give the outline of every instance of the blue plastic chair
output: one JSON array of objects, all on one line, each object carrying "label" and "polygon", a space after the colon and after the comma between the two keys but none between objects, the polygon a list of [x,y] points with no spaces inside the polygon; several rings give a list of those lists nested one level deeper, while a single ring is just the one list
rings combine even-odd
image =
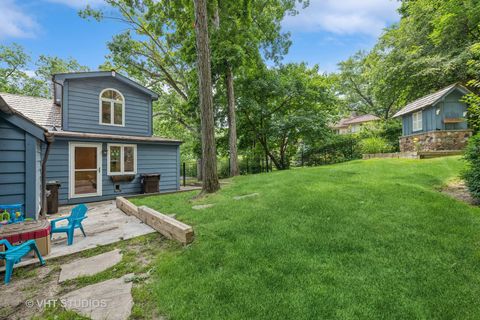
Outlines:
[{"label": "blue plastic chair", "polygon": [[4,283],[7,285],[10,281],[14,266],[14,264],[19,263],[23,257],[33,250],[36,254],[41,264],[44,265],[45,263],[38,249],[34,240],[29,240],[19,245],[15,246],[11,245],[7,239],[0,240],[0,245],[4,245],[6,247],[6,251],[0,252],[0,259],[4,259],[6,262],[6,267],[5,272]]},{"label": "blue plastic chair", "polygon": [[[87,218],[86,214],[88,210],[87,206],[84,204],[80,204],[73,208],[70,216],[56,219],[51,221],[51,232],[50,237],[52,237],[53,233],[63,233],[63,232],[67,233],[67,244],[72,246],[73,242],[74,233],[75,229],[79,228],[85,237],[86,237],[82,224],[83,219]],[[63,220],[68,220],[68,225],[64,226],[56,227],[56,223]]]}]

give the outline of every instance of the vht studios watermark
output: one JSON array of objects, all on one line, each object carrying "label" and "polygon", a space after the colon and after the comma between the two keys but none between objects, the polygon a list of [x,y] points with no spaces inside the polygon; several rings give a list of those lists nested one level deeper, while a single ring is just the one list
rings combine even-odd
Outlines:
[{"label": "vht studios watermark", "polygon": [[29,308],[36,307],[40,308],[53,307],[60,306],[64,308],[105,308],[108,304],[108,300],[104,299],[78,299],[74,300],[70,299],[69,300],[65,299],[35,299],[33,300],[29,300],[25,301],[25,305]]}]

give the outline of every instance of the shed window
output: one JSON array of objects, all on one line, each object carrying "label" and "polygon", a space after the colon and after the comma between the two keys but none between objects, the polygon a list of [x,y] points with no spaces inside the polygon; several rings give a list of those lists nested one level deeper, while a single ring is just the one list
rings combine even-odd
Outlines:
[{"label": "shed window", "polygon": [[106,89],[101,92],[100,97],[100,123],[104,125],[109,125],[124,126],[125,112],[125,101],[123,95],[118,91],[114,89]]},{"label": "shed window", "polygon": [[108,175],[136,174],[137,154],[137,149],[136,145],[110,144],[108,144]]},{"label": "shed window", "polygon": [[422,115],[422,111],[417,112],[413,113],[412,117],[413,119],[413,131],[418,131],[422,130],[422,121],[423,123]]}]

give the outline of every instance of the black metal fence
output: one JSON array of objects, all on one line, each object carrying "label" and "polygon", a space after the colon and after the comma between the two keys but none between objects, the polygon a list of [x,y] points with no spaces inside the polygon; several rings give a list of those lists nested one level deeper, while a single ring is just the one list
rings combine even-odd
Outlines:
[{"label": "black metal fence", "polygon": [[[245,159],[239,159],[239,169],[241,175],[264,173],[272,171],[272,167],[270,163],[268,163],[268,167],[265,163],[265,160],[244,158]],[[199,176],[200,164],[197,164],[197,161],[186,161],[182,163],[180,175],[181,175],[183,184],[191,183],[197,181]],[[230,176],[230,164],[228,159],[217,159],[217,173],[220,178],[226,178]]]},{"label": "black metal fence", "polygon": [[[315,166],[337,163],[361,158],[361,154],[358,147],[358,140],[348,136],[339,136],[333,142],[323,144],[319,147],[302,148],[296,155],[288,159],[290,168],[294,167]],[[276,170],[272,165],[271,161],[267,160],[263,154],[253,152],[253,156],[244,156],[239,158],[239,167],[241,175],[267,173]],[[180,174],[184,185],[198,183],[199,177],[198,172],[200,165],[194,160],[182,162],[181,170]],[[219,178],[229,178],[230,166],[228,158],[222,158],[217,160],[217,171]]]}]

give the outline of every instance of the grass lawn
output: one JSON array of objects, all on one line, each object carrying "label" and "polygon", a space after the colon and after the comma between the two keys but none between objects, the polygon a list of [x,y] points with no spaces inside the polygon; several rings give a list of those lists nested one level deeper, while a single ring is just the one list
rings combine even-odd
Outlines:
[{"label": "grass lawn", "polygon": [[[172,249],[157,258],[149,299],[156,301],[161,313],[173,319],[243,319],[250,318],[295,319],[330,318],[344,319],[373,318],[432,319],[480,319],[480,209],[464,204],[437,191],[447,180],[457,176],[465,164],[459,157],[428,160],[370,160],[235,178],[217,194],[198,201],[191,201],[194,192],[134,199],[136,205],[145,204],[164,213],[177,213],[177,218],[194,226],[196,238],[192,245],[181,250]],[[214,207],[203,210],[193,210],[192,205],[215,202]],[[258,192],[260,196],[234,201],[233,196]]]}]

